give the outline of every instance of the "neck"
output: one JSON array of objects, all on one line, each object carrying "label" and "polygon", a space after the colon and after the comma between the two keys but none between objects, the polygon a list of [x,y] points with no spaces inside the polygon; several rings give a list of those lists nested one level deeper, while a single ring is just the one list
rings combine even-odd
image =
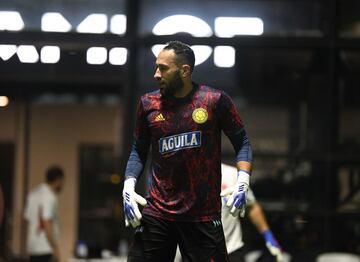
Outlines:
[{"label": "neck", "polygon": [[175,93],[174,96],[176,98],[181,98],[185,97],[192,91],[193,87],[191,80],[184,82],[184,84],[183,88],[182,88]]}]

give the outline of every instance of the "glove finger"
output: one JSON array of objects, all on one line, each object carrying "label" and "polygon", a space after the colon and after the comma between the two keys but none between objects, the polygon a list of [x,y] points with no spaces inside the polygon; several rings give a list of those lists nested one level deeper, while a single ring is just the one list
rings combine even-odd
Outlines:
[{"label": "glove finger", "polygon": [[129,222],[127,218],[125,216],[125,226],[128,227],[129,226]]},{"label": "glove finger", "polygon": [[147,203],[146,199],[139,195],[135,193],[134,196],[134,200],[138,203],[143,206],[145,206]]},{"label": "glove finger", "polygon": [[141,213],[138,208],[138,205],[136,204],[135,203],[134,208],[135,219],[140,220],[142,217]]},{"label": "glove finger", "polygon": [[241,210],[239,210],[240,214],[240,217],[244,218],[245,216],[245,208],[241,208]]},{"label": "glove finger", "polygon": [[232,194],[229,198],[226,204],[228,207],[232,206],[234,202],[234,194]]},{"label": "glove finger", "polygon": [[133,228],[136,228],[138,225],[138,221],[135,219],[131,219],[133,220],[129,220],[130,223]]},{"label": "glove finger", "polygon": [[129,220],[135,219],[134,218],[135,216],[133,208],[130,204],[129,206],[130,207],[125,210],[125,215],[128,219]]},{"label": "glove finger", "polygon": [[231,187],[229,187],[225,189],[221,192],[220,196],[225,197],[231,195],[233,192],[233,188]]}]

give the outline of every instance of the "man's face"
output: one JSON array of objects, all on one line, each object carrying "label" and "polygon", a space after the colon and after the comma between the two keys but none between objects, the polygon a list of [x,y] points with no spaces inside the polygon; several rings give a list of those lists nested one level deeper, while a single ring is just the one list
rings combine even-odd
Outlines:
[{"label": "man's face", "polygon": [[53,187],[55,192],[58,193],[60,193],[62,191],[64,182],[64,178],[60,178],[56,180],[55,179]]},{"label": "man's face", "polygon": [[162,97],[166,97],[173,96],[179,89],[183,88],[183,81],[180,74],[180,70],[176,62],[176,53],[172,50],[164,50],[159,53],[156,62],[156,70],[154,76],[155,80],[158,82],[160,90]]}]

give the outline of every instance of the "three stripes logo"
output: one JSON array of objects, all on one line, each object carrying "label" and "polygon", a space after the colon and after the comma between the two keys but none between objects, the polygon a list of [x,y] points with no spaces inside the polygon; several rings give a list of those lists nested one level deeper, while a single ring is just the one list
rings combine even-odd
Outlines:
[{"label": "three stripes logo", "polygon": [[221,221],[219,220],[214,220],[213,222],[212,220],[214,227],[218,227],[221,226]]},{"label": "three stripes logo", "polygon": [[163,115],[162,114],[161,112],[160,114],[156,116],[155,121],[156,122],[165,121],[165,119]]}]

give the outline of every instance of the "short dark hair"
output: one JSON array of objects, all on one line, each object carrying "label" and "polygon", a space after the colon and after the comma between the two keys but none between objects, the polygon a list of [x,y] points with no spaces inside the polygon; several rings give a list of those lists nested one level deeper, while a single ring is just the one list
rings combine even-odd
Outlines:
[{"label": "short dark hair", "polygon": [[164,50],[174,50],[175,53],[177,57],[178,63],[179,64],[188,64],[190,67],[190,72],[192,73],[194,68],[195,62],[195,56],[193,51],[190,46],[182,42],[178,41],[170,41],[164,48]]},{"label": "short dark hair", "polygon": [[53,167],[49,167],[46,172],[46,182],[50,183],[56,181],[56,180],[64,177],[64,173],[62,169],[60,167],[56,166],[51,166]]}]

